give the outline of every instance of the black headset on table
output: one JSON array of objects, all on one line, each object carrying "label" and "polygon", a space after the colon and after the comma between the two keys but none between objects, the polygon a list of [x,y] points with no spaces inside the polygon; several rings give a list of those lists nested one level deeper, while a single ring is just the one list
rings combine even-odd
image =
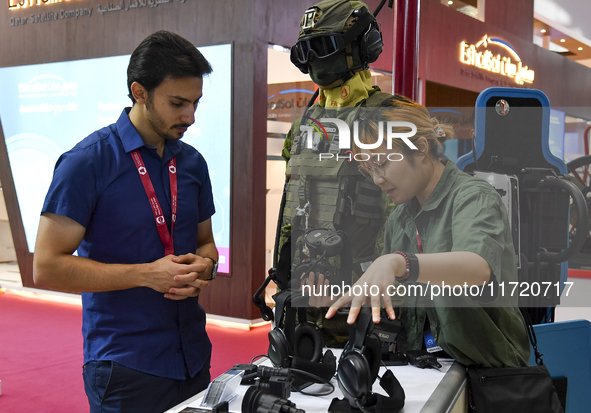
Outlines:
[{"label": "black headset on table", "polygon": [[[380,379],[380,385],[385,390],[389,397],[372,392],[372,386],[378,375],[381,359],[381,346],[379,340],[370,336],[373,328],[371,310],[367,307],[363,307],[359,313],[355,327],[355,336],[350,338],[339,360],[337,374],[337,378],[339,387],[351,407],[357,408],[363,412],[371,412],[378,413],[387,412],[391,413],[400,411],[404,407],[405,395],[403,388],[389,369]],[[335,399],[329,411],[334,413],[348,410],[339,406],[339,400]]]},{"label": "black headset on table", "polygon": [[299,388],[304,387],[306,383],[313,382],[322,383],[330,381],[336,370],[336,356],[328,349],[323,355],[324,340],[318,328],[305,320],[305,308],[298,312],[299,323],[296,327],[296,308],[292,306],[292,297],[300,294],[290,290],[285,290],[274,296],[276,304],[275,328],[269,332],[269,343],[268,356],[275,367],[290,368],[304,371],[317,376],[323,380],[301,379],[296,375],[294,382],[294,387]]}]

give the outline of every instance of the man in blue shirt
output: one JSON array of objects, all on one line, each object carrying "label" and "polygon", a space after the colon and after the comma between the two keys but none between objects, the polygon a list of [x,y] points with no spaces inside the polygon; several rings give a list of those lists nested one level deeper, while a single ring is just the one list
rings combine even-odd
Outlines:
[{"label": "man in blue shirt", "polygon": [[179,140],[194,121],[194,114],[202,94],[202,78],[212,70],[208,62],[189,41],[173,33],[161,31],[148,36],[133,52],[128,69],[128,87],[133,106],[124,110],[116,123],[94,132],[60,157],[42,211],[34,259],[34,277],[36,285],[67,291],[82,292],[83,310],[84,364],[83,375],[91,412],[162,412],[204,389],[210,381],[209,367],[211,347],[205,328],[205,313],[197,300],[201,291],[216,274],[218,254],[212,233],[211,220],[214,210],[212,190],[206,163],[200,152]]}]

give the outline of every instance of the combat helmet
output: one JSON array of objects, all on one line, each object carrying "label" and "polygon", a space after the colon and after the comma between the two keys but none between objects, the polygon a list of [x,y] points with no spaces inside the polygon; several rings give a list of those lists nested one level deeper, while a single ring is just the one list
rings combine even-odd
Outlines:
[{"label": "combat helmet", "polygon": [[311,7],[305,12],[300,24],[300,30],[297,43],[291,48],[291,61],[304,73],[308,74],[316,84],[324,88],[329,88],[338,86],[353,76],[355,72],[369,68],[370,63],[376,61],[382,51],[382,36],[377,21],[363,2],[346,0],[325,0]]}]

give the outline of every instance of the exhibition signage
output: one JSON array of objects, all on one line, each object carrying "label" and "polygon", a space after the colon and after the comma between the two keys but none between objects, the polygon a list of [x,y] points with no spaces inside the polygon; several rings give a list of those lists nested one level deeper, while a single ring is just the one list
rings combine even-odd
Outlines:
[{"label": "exhibition signage", "polygon": [[[490,38],[486,34],[484,38],[475,44],[469,44],[463,40],[460,45],[460,59],[461,63],[472,66],[508,77],[513,78],[516,84],[534,83],[535,72],[523,63],[521,59],[512,46],[503,40],[496,38]],[[495,54],[488,49],[490,45],[505,50],[503,54],[499,53]]]}]

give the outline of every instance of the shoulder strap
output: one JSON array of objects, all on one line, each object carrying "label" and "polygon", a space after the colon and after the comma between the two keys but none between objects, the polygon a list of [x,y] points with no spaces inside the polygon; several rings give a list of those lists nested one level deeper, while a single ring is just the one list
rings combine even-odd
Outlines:
[{"label": "shoulder strap", "polygon": [[536,364],[540,366],[544,364],[542,358],[543,354],[538,351],[537,344],[537,338],[531,320],[529,313],[527,308],[520,308],[525,321],[529,340],[531,344],[535,354]]}]

